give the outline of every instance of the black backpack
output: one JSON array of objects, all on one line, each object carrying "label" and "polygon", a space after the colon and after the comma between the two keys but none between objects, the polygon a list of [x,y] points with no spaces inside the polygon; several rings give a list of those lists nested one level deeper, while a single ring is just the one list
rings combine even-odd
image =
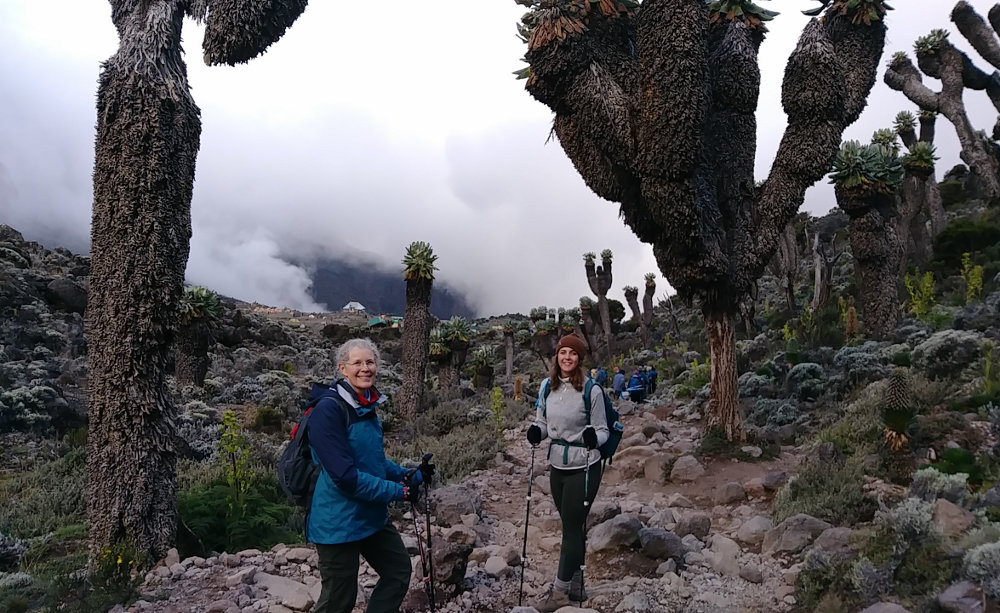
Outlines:
[{"label": "black backpack", "polygon": [[[311,412],[319,401],[327,396],[320,395],[314,403],[308,404],[302,418],[291,430],[291,440],[285,448],[277,464],[277,476],[279,484],[286,495],[294,504],[309,508],[316,482],[321,471],[321,467],[313,461],[308,436],[308,424]],[[335,389],[329,386],[323,386],[330,390]],[[339,408],[339,403],[334,398],[334,402]]]},{"label": "black backpack", "polygon": [[[601,388],[606,420],[609,428],[609,439],[599,448],[602,460],[606,460],[608,464],[612,464],[612,458],[622,439],[624,427],[620,420],[620,414],[614,407],[606,392]],[[591,426],[591,411],[590,396],[592,388],[596,385],[593,379],[588,378],[585,385],[583,396],[587,424]],[[551,389],[550,381],[546,378],[541,393],[543,400],[547,398]],[[547,410],[543,408],[543,416]]]}]

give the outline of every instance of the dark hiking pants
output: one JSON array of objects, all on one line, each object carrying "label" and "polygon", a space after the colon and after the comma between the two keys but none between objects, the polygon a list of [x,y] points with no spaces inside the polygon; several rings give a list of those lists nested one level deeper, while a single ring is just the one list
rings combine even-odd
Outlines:
[{"label": "dark hiking pants", "polygon": [[368,563],[378,574],[379,578],[366,609],[366,613],[398,613],[399,607],[407,593],[411,574],[411,562],[398,531],[390,522],[379,531],[360,541],[333,545],[317,544],[322,587],[321,593],[313,613],[351,613],[357,600],[359,562],[359,556],[363,556]]},{"label": "dark hiking pants", "polygon": [[588,505],[584,506],[585,469],[568,470],[550,469],[550,485],[553,498],[562,522],[562,540],[557,578],[569,582],[574,574],[584,562],[585,552],[585,526],[588,513],[599,488],[602,475],[601,463],[597,462],[588,467],[590,472],[587,496]]}]

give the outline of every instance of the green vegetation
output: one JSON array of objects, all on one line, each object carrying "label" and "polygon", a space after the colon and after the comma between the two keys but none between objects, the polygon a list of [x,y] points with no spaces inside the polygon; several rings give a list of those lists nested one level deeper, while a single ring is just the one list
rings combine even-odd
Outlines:
[{"label": "green vegetation", "polygon": [[967,304],[980,300],[983,290],[983,266],[979,265],[973,265],[971,261],[971,254],[965,251],[962,256],[960,273],[966,288],[965,302]]},{"label": "green vegetation", "polygon": [[773,509],[773,520],[776,524],[795,514],[804,513],[823,519],[837,525],[851,525],[871,519],[877,508],[877,503],[863,492],[864,472],[860,457],[851,457],[845,463],[832,465],[817,461],[808,462],[796,476],[791,479],[775,498]]},{"label": "green vegetation", "polygon": [[911,276],[908,272],[904,278],[904,285],[909,296],[908,312],[912,314],[918,319],[926,322],[930,320],[935,304],[935,285],[933,272],[928,271],[921,275],[919,269]]}]

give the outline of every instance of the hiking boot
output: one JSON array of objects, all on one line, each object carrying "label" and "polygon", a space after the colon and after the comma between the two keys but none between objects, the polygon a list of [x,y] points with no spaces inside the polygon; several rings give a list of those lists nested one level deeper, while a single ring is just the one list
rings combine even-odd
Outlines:
[{"label": "hiking boot", "polygon": [[584,588],[583,583],[582,572],[578,569],[572,577],[568,594],[569,599],[573,602],[581,603],[587,600],[588,596]]},{"label": "hiking boot", "polygon": [[540,601],[532,606],[540,613],[552,613],[565,606],[569,606],[572,604],[568,594],[550,585]]}]

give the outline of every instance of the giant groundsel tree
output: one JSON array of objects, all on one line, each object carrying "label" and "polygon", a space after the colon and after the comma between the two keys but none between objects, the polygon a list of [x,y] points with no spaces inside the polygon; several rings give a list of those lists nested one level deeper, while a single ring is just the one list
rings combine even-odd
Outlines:
[{"label": "giant groundsel tree", "polygon": [[421,241],[416,241],[410,244],[402,261],[404,267],[405,291],[405,307],[402,337],[402,357],[403,379],[398,401],[401,413],[409,420],[413,420],[420,409],[423,392],[432,318],[430,312],[433,283],[437,257],[428,243]]},{"label": "giant groundsel tree", "polygon": [[639,239],[652,245],[660,270],[682,297],[700,302],[710,342],[712,386],[709,426],[721,427],[731,440],[742,436],[735,353],[735,316],[774,253],[781,233],[802,204],[805,190],[827,173],[845,128],[859,117],[873,84],[885,37],[885,5],[877,0],[834,0],[821,19],[812,19],[805,27],[786,67],[781,101],[789,121],[768,178],[755,187],[756,113],[760,87],[757,53],[772,14],[749,2],[730,0],[564,0],[516,0],[530,8],[518,28],[528,45],[524,75],[528,92],[555,112],[553,132],[587,185],[601,197],[619,204],[622,217]]},{"label": "giant groundsel tree", "polygon": [[118,50],[103,64],[98,85],[90,280],[87,325],[89,358],[88,512],[91,559],[101,552],[131,550],[150,563],[162,557],[174,541],[177,499],[174,407],[164,384],[168,352],[178,325],[191,232],[190,207],[201,126],[200,113],[190,93],[181,45],[182,22],[187,15],[206,22],[204,49],[206,62],[232,64],[253,58],[278,39],[305,7],[305,0],[110,0],[112,18],[120,39]]},{"label": "giant groundsel tree", "polygon": [[[916,67],[905,53],[899,52],[894,55],[884,75],[884,81],[891,88],[901,92],[924,111],[938,112],[953,124],[961,147],[960,156],[981,183],[985,195],[990,198],[1000,198],[1000,149],[995,141],[1000,140],[1000,117],[994,126],[991,136],[974,128],[968,116],[964,96],[965,90],[985,91],[995,108],[1000,112],[1000,77],[997,72],[988,73],[977,66],[968,55],[953,45],[946,30],[936,29],[915,41],[914,50],[917,62]],[[989,12],[989,25],[967,2],[961,0],[952,9],[951,18],[961,33],[977,52],[996,69],[1000,69],[1000,5],[995,5]],[[933,91],[922,82],[922,74],[941,81],[940,91]]]}]

